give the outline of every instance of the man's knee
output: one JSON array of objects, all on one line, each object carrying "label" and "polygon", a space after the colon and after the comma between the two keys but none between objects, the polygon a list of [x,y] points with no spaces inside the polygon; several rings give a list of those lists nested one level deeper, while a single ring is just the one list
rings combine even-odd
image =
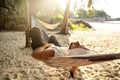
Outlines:
[{"label": "man's knee", "polygon": [[52,43],[56,45],[56,46],[60,46],[59,42],[58,41],[54,35],[52,35],[51,37],[50,35],[49,42],[50,43]]}]

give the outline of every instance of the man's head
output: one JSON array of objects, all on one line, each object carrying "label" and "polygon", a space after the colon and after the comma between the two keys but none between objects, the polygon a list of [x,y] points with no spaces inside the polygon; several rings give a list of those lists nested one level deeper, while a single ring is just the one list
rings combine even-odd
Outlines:
[{"label": "man's head", "polygon": [[72,42],[69,47],[69,49],[80,48],[87,50],[90,50],[83,45],[79,45],[81,44],[77,41],[78,42]]},{"label": "man's head", "polygon": [[72,42],[69,47],[69,49],[77,48],[81,45],[80,44],[77,40],[77,42]]}]

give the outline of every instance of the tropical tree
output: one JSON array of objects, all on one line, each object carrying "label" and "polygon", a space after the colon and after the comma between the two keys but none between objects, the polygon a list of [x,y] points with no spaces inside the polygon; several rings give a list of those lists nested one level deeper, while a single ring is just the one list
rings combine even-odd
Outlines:
[{"label": "tropical tree", "polygon": [[31,27],[30,24],[30,16],[29,12],[28,8],[29,10],[28,0],[25,0],[26,8],[25,6],[26,14],[26,28],[25,32],[26,36],[25,35],[26,39],[26,43],[25,47],[30,47],[30,39],[29,35],[30,27]]},{"label": "tropical tree", "polygon": [[83,9],[78,9],[76,12],[76,13],[78,16],[79,17],[85,17],[83,18],[87,17],[87,12]]},{"label": "tropical tree", "polygon": [[86,11],[86,10],[80,8],[80,9],[77,10],[76,13],[77,14],[79,18],[87,18],[100,17],[105,17],[110,16],[103,10],[98,10],[94,9]]},{"label": "tropical tree", "polygon": [[[68,22],[69,12],[70,4],[70,0],[67,0],[65,13],[64,14],[64,18],[62,24],[62,28],[60,32],[58,33],[62,34],[66,34],[65,35],[69,34],[68,29]],[[88,5],[87,5],[89,9],[91,7],[92,3],[93,0],[88,0]]]},{"label": "tropical tree", "polygon": [[68,29],[68,22],[69,12],[70,4],[70,0],[68,0],[66,4],[66,9],[64,14],[64,18],[62,24],[62,28],[60,32],[58,33],[62,34],[66,34],[65,35],[69,34]]}]

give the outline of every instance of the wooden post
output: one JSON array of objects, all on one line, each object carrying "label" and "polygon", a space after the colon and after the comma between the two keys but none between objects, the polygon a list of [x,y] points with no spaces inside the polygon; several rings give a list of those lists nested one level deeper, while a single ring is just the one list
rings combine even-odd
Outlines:
[{"label": "wooden post", "polygon": [[29,32],[31,27],[30,23],[30,19],[29,6],[28,0],[26,0],[26,28],[25,32],[26,38],[26,43],[25,47],[30,47],[30,41]]}]

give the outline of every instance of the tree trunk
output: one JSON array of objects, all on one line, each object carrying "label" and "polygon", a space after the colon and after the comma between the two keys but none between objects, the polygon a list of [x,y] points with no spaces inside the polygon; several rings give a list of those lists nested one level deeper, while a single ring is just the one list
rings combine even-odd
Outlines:
[{"label": "tree trunk", "polygon": [[64,34],[65,35],[69,34],[68,29],[68,23],[69,11],[70,4],[70,0],[68,0],[68,2],[66,4],[66,9],[64,15],[63,23],[62,24],[62,28],[60,32],[58,33],[60,34]]},{"label": "tree trunk", "polygon": [[25,47],[30,47],[30,39],[29,35],[30,27],[30,20],[29,7],[28,0],[26,0],[26,32],[25,30],[26,38],[26,43]]}]

